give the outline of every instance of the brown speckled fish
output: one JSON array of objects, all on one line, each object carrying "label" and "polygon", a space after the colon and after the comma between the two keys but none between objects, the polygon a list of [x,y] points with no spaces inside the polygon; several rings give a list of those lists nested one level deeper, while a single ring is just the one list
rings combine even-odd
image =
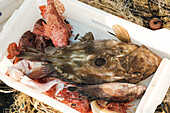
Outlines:
[{"label": "brown speckled fish", "polygon": [[[59,72],[63,77],[76,83],[93,84],[120,81],[124,81],[132,83],[136,83],[146,78],[150,75],[154,73],[158,67],[161,61],[160,57],[156,55],[144,46],[139,46],[131,43],[127,43],[121,42],[114,40],[88,40],[90,41],[85,41],[69,45],[65,47],[59,48],[55,48],[51,49],[45,53],[39,52],[32,50],[35,52],[24,52],[17,57],[19,57],[31,60],[45,61],[49,62],[51,69]],[[48,67],[38,71],[44,71],[44,69],[50,69],[48,64],[44,66]]]},{"label": "brown speckled fish", "polygon": [[116,82],[112,83],[107,83],[96,85],[88,85],[81,87],[72,87],[74,86],[68,87],[68,90],[73,91],[78,91],[79,94],[89,97],[96,100],[96,99],[103,100],[111,102],[111,101],[122,102],[129,102],[142,97],[142,96],[146,90],[146,87],[142,85],[139,85],[127,83],[119,83]]}]

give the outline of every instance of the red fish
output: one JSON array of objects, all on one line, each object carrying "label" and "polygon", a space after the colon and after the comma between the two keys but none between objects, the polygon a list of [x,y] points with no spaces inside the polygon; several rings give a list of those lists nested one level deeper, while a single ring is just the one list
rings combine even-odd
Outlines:
[{"label": "red fish", "polygon": [[71,28],[67,25],[59,14],[54,5],[54,0],[47,0],[47,6],[45,11],[47,12],[43,13],[43,16],[46,22],[46,24],[44,24],[45,30],[45,35],[48,37],[50,37],[54,45],[54,46],[59,47],[66,46],[68,44],[68,40],[71,35]]}]

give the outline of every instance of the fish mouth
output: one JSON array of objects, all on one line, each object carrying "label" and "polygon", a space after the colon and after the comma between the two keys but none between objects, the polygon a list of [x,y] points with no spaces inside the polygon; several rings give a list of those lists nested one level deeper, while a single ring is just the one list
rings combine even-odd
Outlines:
[{"label": "fish mouth", "polygon": [[141,98],[144,94],[146,91],[147,87],[143,85],[139,85],[138,88],[137,93],[138,97],[136,98]]}]

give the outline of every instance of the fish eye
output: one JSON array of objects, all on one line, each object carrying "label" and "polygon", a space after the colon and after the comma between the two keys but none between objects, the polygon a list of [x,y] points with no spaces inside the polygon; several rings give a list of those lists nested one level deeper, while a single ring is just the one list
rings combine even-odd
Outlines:
[{"label": "fish eye", "polygon": [[96,58],[94,62],[95,66],[101,67],[102,66],[105,64],[106,64],[106,60],[103,58]]}]

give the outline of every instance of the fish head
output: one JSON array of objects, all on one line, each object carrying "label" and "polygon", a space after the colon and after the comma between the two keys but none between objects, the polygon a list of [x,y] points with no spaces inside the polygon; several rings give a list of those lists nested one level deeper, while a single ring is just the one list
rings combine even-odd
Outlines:
[{"label": "fish head", "polygon": [[162,58],[161,58],[146,47],[147,46],[141,45],[140,47],[135,50],[135,51],[131,53],[123,59],[121,60],[124,60],[119,62],[122,62],[122,66],[127,70],[125,71],[129,74],[126,77],[126,79],[128,82],[135,83],[139,82],[145,79],[151,75],[156,71],[160,64],[162,60]]}]

